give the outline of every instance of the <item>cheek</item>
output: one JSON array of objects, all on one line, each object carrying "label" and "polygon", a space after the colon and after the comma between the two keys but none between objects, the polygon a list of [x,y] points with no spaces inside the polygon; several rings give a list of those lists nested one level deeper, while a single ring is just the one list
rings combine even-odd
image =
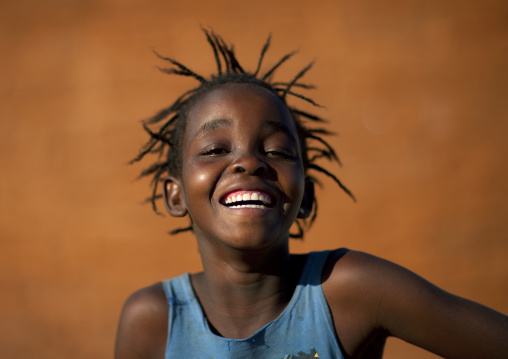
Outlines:
[{"label": "cheek", "polygon": [[211,192],[211,187],[215,182],[216,178],[216,174],[212,166],[208,166],[204,164],[201,163],[197,164],[192,164],[182,171],[182,177],[185,188],[186,195],[188,204],[190,202],[202,200],[208,197]]},{"label": "cheek", "polygon": [[288,197],[288,202],[284,204],[284,210],[289,211],[291,207],[295,207],[299,209],[304,194],[305,184],[305,176],[302,168],[296,166],[286,171],[284,176],[279,176],[279,179],[284,190],[284,191]]},{"label": "cheek", "polygon": [[197,173],[192,180],[193,180],[194,185],[199,188],[202,188],[208,181],[209,183],[210,177],[211,177],[209,173],[205,172],[199,172],[201,173]]}]

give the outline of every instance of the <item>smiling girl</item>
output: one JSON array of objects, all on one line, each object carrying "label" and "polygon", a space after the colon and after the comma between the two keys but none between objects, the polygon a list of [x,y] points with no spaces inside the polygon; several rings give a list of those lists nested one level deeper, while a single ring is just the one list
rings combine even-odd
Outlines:
[{"label": "smiling girl", "polygon": [[120,321],[116,346],[117,359],[141,358],[381,358],[387,337],[394,336],[445,357],[454,358],[506,358],[508,351],[508,317],[485,307],[445,292],[406,269],[368,254],[342,249],[298,255],[289,254],[290,227],[296,223],[300,236],[316,214],[313,179],[310,172],[316,171],[332,177],[342,189],[351,194],[334,175],[315,163],[319,157],[338,161],[333,150],[321,136],[327,131],[311,128],[310,124],[321,122],[320,118],[289,106],[285,98],[292,96],[314,104],[312,100],[295,92],[295,88],[310,87],[298,82],[310,65],[288,83],[273,83],[269,81],[274,70],[293,54],[288,54],[270,70],[260,76],[261,63],[269,44],[269,39],[263,48],[257,69],[251,73],[243,70],[230,47],[218,35],[204,30],[214,53],[218,72],[207,80],[172,59],[164,58],[174,67],[162,71],[196,78],[201,83],[198,87],[184,94],[148,123],[163,123],[155,132],[144,125],[151,138],[134,162],[151,153],[162,154],[165,159],[149,167],[143,174],[153,176],[154,189],[152,204],[158,196],[158,183],[162,182],[162,197],[171,216],[190,216],[190,227],[173,231],[192,230],[197,240],[203,266],[203,272],[183,275],[137,291],[126,301]]}]

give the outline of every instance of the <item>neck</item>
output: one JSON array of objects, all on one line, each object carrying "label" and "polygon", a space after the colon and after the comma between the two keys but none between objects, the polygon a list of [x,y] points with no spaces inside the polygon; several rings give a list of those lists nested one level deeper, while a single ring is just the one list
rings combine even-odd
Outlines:
[{"label": "neck", "polygon": [[292,262],[287,245],[279,248],[253,249],[243,250],[228,248],[217,248],[199,242],[204,271],[192,277],[194,288],[210,324],[212,324],[218,334],[230,338],[244,338],[249,336],[265,324],[275,319],[286,307],[293,293],[300,272]]}]

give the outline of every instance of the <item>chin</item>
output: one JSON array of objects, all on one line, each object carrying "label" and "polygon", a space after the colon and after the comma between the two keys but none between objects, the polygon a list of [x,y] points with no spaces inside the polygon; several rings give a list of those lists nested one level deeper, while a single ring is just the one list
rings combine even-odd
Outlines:
[{"label": "chin", "polygon": [[274,236],[273,232],[270,233],[267,231],[260,232],[256,231],[241,231],[244,233],[230,233],[221,241],[228,247],[240,250],[256,250],[269,248],[275,246],[281,245],[281,243],[287,243],[289,239],[289,235],[283,236]]}]

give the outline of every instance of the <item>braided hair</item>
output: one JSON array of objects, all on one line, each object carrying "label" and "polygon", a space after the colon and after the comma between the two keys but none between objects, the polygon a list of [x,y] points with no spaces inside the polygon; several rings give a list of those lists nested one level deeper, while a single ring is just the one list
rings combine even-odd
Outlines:
[{"label": "braided hair", "polygon": [[[182,167],[182,142],[189,110],[199,99],[212,90],[225,84],[239,83],[256,85],[269,90],[277,96],[289,110],[295,122],[300,144],[304,169],[308,177],[319,183],[308,171],[312,170],[324,174],[329,177],[347,194],[355,201],[353,194],[334,174],[317,164],[316,160],[323,158],[341,164],[337,154],[323,136],[332,134],[328,130],[321,128],[311,128],[307,124],[327,122],[320,117],[288,105],[287,100],[288,95],[300,99],[317,107],[322,107],[308,97],[294,91],[295,88],[310,89],[315,87],[299,81],[311,67],[313,62],[306,66],[288,82],[271,82],[272,75],[279,67],[296,53],[295,51],[286,54],[264,74],[260,75],[263,60],[271,42],[270,35],[262,48],[255,72],[245,71],[236,58],[233,46],[227,44],[222,38],[212,30],[202,29],[213,52],[218,72],[208,79],[198,74],[174,59],[162,56],[154,51],[155,55],[170,64],[170,68],[158,68],[162,73],[191,77],[199,82],[198,86],[182,94],[168,107],[161,110],[142,124],[150,138],[141,148],[138,155],[130,161],[131,164],[140,161],[148,155],[156,155],[157,159],[148,167],[143,170],[139,177],[151,176],[152,195],[146,200],[151,203],[154,211],[159,213],[155,202],[163,196],[158,192],[159,184],[164,175],[180,176]],[[305,230],[313,223],[317,215],[317,201],[314,197],[312,216],[308,219],[297,218],[295,222],[299,232],[289,235],[293,238],[302,238]],[[189,227],[175,229],[169,233],[174,234],[192,229],[192,223]]]}]

